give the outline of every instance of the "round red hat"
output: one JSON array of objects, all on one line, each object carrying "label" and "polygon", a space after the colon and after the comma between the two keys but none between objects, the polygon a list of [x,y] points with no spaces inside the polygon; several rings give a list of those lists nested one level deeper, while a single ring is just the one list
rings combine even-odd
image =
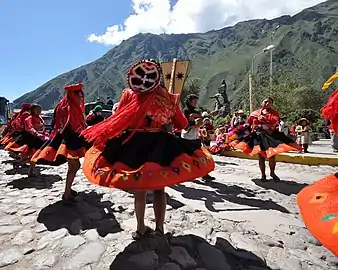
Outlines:
[{"label": "round red hat", "polygon": [[130,89],[136,92],[140,93],[144,93],[149,92],[155,89],[160,84],[161,74],[161,67],[155,62],[147,60],[142,60],[131,67],[128,72],[127,77],[127,82]]}]

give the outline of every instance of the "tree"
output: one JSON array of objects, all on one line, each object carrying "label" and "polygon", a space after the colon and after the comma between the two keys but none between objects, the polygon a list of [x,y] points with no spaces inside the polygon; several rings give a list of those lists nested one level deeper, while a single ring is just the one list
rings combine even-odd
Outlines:
[{"label": "tree", "polygon": [[259,108],[261,101],[265,98],[270,97],[274,99],[274,107],[276,107],[282,116],[287,116],[291,121],[293,117],[294,118],[299,116],[308,118],[308,120],[312,122],[316,122],[320,116],[319,112],[321,107],[325,104],[325,94],[322,93],[320,89],[315,89],[314,87],[307,85],[299,85],[298,82],[291,79],[286,78],[283,82],[277,85],[254,88],[254,104],[255,108]]},{"label": "tree", "polygon": [[200,79],[196,78],[188,81],[184,87],[181,94],[180,99],[181,106],[184,107],[185,105],[185,100],[189,94],[194,94],[198,97],[201,89],[200,83]]}]

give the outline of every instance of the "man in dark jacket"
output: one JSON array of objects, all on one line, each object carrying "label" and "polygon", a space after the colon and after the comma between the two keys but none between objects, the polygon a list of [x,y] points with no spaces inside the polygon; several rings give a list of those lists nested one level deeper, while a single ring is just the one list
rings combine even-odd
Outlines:
[{"label": "man in dark jacket", "polygon": [[87,116],[86,118],[86,122],[88,126],[92,126],[104,120],[104,118],[102,114],[102,107],[101,105],[97,105]]}]

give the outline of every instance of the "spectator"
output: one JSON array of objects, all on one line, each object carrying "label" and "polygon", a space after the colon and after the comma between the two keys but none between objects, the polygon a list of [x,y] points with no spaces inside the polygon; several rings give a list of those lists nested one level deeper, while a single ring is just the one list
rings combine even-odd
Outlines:
[{"label": "spectator", "polygon": [[104,120],[104,118],[102,114],[102,110],[103,110],[101,105],[97,105],[87,116],[86,119],[86,123],[88,126],[92,126]]}]

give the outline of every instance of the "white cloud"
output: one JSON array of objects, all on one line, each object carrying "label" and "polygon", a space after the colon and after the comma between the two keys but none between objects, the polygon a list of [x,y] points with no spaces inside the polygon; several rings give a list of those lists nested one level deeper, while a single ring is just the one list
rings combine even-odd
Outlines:
[{"label": "white cloud", "polygon": [[262,18],[271,19],[286,14],[292,15],[300,11],[305,8],[316,5],[324,0],[177,0],[170,0],[177,3],[171,7],[169,0],[132,0],[132,7],[135,12],[125,19],[123,25],[114,25],[107,28],[106,33],[100,35],[92,34],[88,37],[88,41],[108,45],[118,45],[123,41],[139,33],[152,33],[157,34],[166,33],[171,34],[202,32],[214,29],[219,29],[226,26],[232,25],[240,21],[251,19]]}]

